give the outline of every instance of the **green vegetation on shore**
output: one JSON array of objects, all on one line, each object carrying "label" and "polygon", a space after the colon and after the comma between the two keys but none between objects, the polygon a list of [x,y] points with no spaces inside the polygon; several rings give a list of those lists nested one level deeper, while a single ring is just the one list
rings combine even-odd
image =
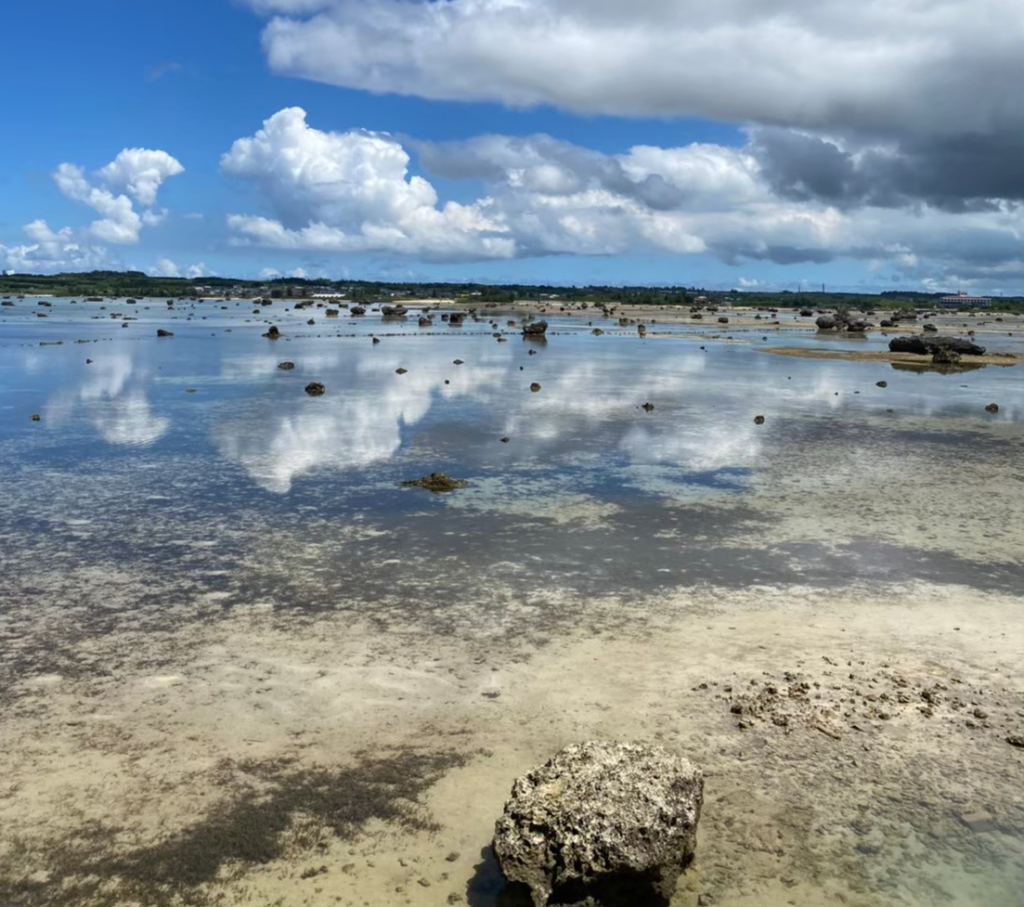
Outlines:
[{"label": "green vegetation on shore", "polygon": [[[452,283],[305,280],[294,278],[259,281],[220,277],[178,278],[152,277],[138,271],[94,271],[48,275],[12,274],[0,275],[0,295],[187,297],[201,295],[248,297],[267,295],[276,298],[304,297],[314,293],[338,293],[353,301],[371,301],[384,298],[454,298],[469,301],[511,303],[517,300],[549,299],[554,303],[563,301],[639,305],[690,305],[701,295],[712,301],[762,307],[880,309],[934,306],[943,293],[932,294],[910,291],[887,291],[880,294],[862,294],[839,292],[756,292],[707,290],[695,287],[550,286],[552,285]],[[1024,296],[993,298],[992,309],[1024,313]]]}]

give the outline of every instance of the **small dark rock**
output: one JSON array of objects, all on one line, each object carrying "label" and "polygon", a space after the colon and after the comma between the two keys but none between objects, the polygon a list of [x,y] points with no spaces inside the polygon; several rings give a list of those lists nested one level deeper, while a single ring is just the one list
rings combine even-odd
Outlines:
[{"label": "small dark rock", "polygon": [[157,329],[157,337],[172,337],[173,333],[167,330],[163,329]]},{"label": "small dark rock", "polygon": [[319,382],[311,382],[305,386],[305,392],[311,396],[319,396],[325,394],[325,385]]},{"label": "small dark rock", "polygon": [[432,473],[419,479],[402,481],[401,485],[407,487],[421,487],[436,493],[448,492],[468,485],[467,480],[454,479],[443,473]]},{"label": "small dark rock", "polygon": [[294,369],[295,365],[292,361],[285,361],[278,364],[276,368],[283,370],[289,370]]}]

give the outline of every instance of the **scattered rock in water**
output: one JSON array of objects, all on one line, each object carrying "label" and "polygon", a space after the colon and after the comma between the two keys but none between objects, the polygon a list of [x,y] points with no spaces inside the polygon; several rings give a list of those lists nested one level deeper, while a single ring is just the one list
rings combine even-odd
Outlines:
[{"label": "scattered rock in water", "polygon": [[510,439],[509,437],[505,436],[500,439],[502,444],[503,443],[509,443]]},{"label": "scattered rock in water", "polygon": [[307,325],[314,325],[316,321],[312,318],[311,318],[306,321]]},{"label": "scattered rock in water", "polygon": [[465,317],[464,313],[451,313],[447,319],[450,326],[462,326]]},{"label": "scattered rock in water", "polygon": [[594,336],[600,336],[604,334],[604,331],[599,328],[595,328],[590,332]]},{"label": "scattered rock in water", "polygon": [[396,374],[401,375],[406,374],[408,370],[403,367],[400,367],[395,370]]},{"label": "scattered rock in water", "polygon": [[455,359],[454,361],[453,359],[453,364],[458,366],[459,365],[464,364],[464,361],[460,359]]},{"label": "scattered rock in water", "polygon": [[352,306],[349,310],[350,314],[354,316],[361,316],[365,315],[366,311],[365,307],[356,305],[358,306]]},{"label": "scattered rock in water", "polygon": [[652,412],[655,408],[654,404],[648,402],[643,403],[640,408],[647,412]]},{"label": "scattered rock in water", "polygon": [[432,325],[431,319],[427,317],[422,316],[418,318],[418,326],[423,327],[428,327]]},{"label": "scattered rock in water", "polygon": [[729,318],[725,316],[721,316],[716,320],[721,324],[728,324],[729,322]]},{"label": "scattered rock in water", "polygon": [[325,385],[319,382],[311,382],[305,386],[305,392],[311,396],[319,396],[325,394]]},{"label": "scattered rock in water", "polygon": [[450,478],[447,474],[435,472],[419,479],[402,481],[401,485],[407,487],[421,487],[436,493],[444,493],[469,485],[466,480]]},{"label": "scattered rock in water", "polygon": [[380,338],[379,338],[375,336],[373,337],[372,338],[372,344],[376,345],[380,343]]},{"label": "scattered rock in water", "polygon": [[339,310],[332,308],[327,308],[325,311],[325,317],[339,317]]},{"label": "scattered rock in water", "polygon": [[639,744],[593,741],[568,746],[542,766],[517,779],[495,830],[494,853],[507,880],[527,884],[536,907],[551,903],[630,904],[668,904],[681,873],[693,858],[703,798],[703,773],[684,758],[657,747]]},{"label": "scattered rock in water", "polygon": [[546,321],[541,320],[537,322],[525,324],[522,328],[522,334],[525,336],[534,336],[545,335],[548,325]]},{"label": "scattered rock in water", "polygon": [[937,327],[933,324],[929,323],[925,323],[922,327],[923,330],[929,332],[937,332]]},{"label": "scattered rock in water", "polygon": [[980,346],[969,340],[961,338],[938,334],[929,336],[917,335],[911,335],[893,338],[889,343],[889,351],[894,352],[901,352],[922,355],[933,355],[937,350],[948,349],[963,355],[981,355],[985,354],[985,348]]},{"label": "scattered rock in water", "polygon": [[157,329],[157,337],[172,337],[173,333],[167,330],[163,329]]},{"label": "scattered rock in water", "polygon": [[541,386],[538,382],[533,382],[530,386],[530,390],[535,393],[541,391]]},{"label": "scattered rock in water", "polygon": [[816,320],[816,325],[819,330],[834,330],[836,327],[836,319],[829,315],[821,315]]},{"label": "scattered rock in water", "polygon": [[37,422],[41,421],[41,417],[40,414],[32,414],[30,417],[30,421]]},{"label": "scattered rock in water", "polygon": [[938,348],[932,355],[932,363],[939,365],[954,365],[961,363],[961,354],[955,350],[948,348]]},{"label": "scattered rock in water", "polygon": [[637,332],[640,337],[645,337],[647,330],[645,324],[638,324],[637,327]]},{"label": "scattered rock in water", "polygon": [[268,329],[262,336],[271,339],[277,339],[282,335],[277,327],[278,326],[271,325]]},{"label": "scattered rock in water", "polygon": [[186,388],[185,392],[189,394],[193,394],[196,393],[196,388]]},{"label": "scattered rock in water", "polygon": [[801,317],[810,317],[814,314],[813,310],[809,309],[802,309],[799,313]]},{"label": "scattered rock in water", "polygon": [[765,415],[756,415],[754,418],[754,423],[759,425],[764,424],[765,420]]},{"label": "scattered rock in water", "polygon": [[994,414],[999,412],[999,405],[993,402],[985,406],[985,410],[986,412]]},{"label": "scattered rock in water", "polygon": [[276,368],[283,370],[289,370],[294,369],[295,365],[292,361],[285,361],[278,364]]},{"label": "scattered rock in water", "polygon": [[877,382],[876,381],[876,386],[880,388],[885,388],[888,386],[886,381],[882,380]]}]

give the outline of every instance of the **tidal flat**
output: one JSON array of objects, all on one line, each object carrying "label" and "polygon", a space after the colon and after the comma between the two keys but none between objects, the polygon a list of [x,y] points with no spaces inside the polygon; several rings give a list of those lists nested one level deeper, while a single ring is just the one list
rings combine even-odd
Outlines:
[{"label": "tidal flat", "polygon": [[[827,336],[793,313],[727,312],[724,326],[659,311],[635,311],[651,334],[592,310],[547,311],[547,341],[524,341],[517,325],[531,307],[484,308],[457,328],[435,319],[326,316],[324,308],[232,301],[19,300],[0,311],[0,546],[0,905],[507,905],[519,903],[505,887],[488,845],[513,780],[569,743],[590,739],[655,741],[704,767],[707,793],[695,862],[680,880],[674,905],[1020,905],[1024,879],[1024,733],[1024,319],[943,314],[940,331],[966,333],[1010,363],[945,373],[882,360],[889,335]],[[400,484],[437,471],[468,483],[443,495]]]}]

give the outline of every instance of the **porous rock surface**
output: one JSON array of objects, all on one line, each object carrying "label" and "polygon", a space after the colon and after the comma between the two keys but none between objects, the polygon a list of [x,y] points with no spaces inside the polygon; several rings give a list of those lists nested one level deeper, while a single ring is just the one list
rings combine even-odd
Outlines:
[{"label": "porous rock surface", "polygon": [[684,758],[658,747],[640,744],[591,741],[567,747],[542,766],[517,779],[495,830],[494,852],[507,880],[528,885],[535,905],[576,902],[591,898],[602,904],[620,903],[624,896],[636,903],[668,903],[680,874],[693,858],[703,797],[703,773]]}]

